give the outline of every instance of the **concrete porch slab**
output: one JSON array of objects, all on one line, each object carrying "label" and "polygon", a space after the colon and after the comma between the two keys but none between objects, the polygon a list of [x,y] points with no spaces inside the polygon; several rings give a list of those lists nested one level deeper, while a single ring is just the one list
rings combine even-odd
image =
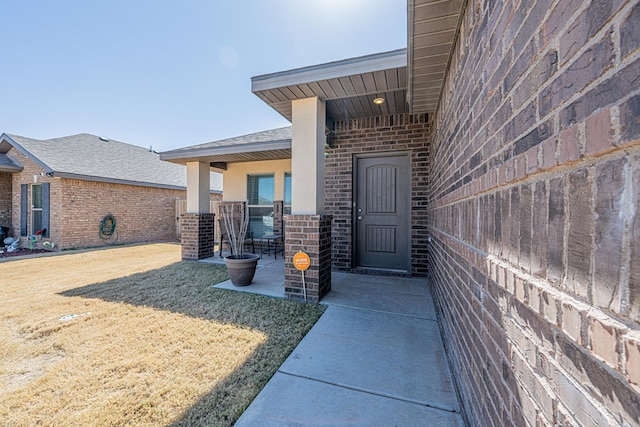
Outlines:
[{"label": "concrete porch slab", "polygon": [[[278,298],[285,298],[284,287],[284,260],[281,258],[274,261],[273,256],[269,257],[265,256],[259,260],[257,269],[253,280],[250,285],[240,287],[236,286],[229,280],[214,285],[215,288],[225,289],[263,295]],[[199,261],[201,262],[224,265],[224,260],[218,257],[214,257]]]},{"label": "concrete porch slab", "polygon": [[433,303],[431,292],[425,278],[408,278],[354,274],[339,272],[332,272],[332,291],[320,302],[329,305],[338,305],[400,314],[434,320],[436,319],[435,307]]}]

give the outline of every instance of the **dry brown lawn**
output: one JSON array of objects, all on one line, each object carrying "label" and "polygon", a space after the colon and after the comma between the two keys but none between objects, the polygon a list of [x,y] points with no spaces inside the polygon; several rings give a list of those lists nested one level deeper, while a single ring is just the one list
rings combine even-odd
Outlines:
[{"label": "dry brown lawn", "polygon": [[227,279],[225,267],[180,261],[180,246],[171,244],[151,244],[0,262],[0,425],[22,426],[39,425],[63,426],[110,425],[231,425],[243,411],[321,314],[322,307],[215,289],[211,285]]}]

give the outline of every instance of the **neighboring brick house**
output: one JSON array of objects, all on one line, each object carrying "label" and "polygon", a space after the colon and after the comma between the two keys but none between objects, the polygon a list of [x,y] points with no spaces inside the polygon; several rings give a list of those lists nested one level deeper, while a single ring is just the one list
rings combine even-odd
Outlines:
[{"label": "neighboring brick house", "polygon": [[[434,289],[445,338],[470,426],[514,425],[640,425],[640,47],[640,1],[552,0],[515,1],[409,0],[408,5],[408,49],[254,77],[252,91],[292,123],[290,139],[278,139],[268,132],[161,154],[161,158],[206,171],[214,165],[225,172],[225,200],[243,200],[249,193],[248,176],[274,176],[275,200],[279,198],[278,176],[291,177],[291,213],[283,215],[286,229],[285,294],[299,300],[302,285],[290,259],[298,249],[309,253],[313,264],[307,274],[308,296],[317,302],[330,288],[330,269],[427,276]],[[236,186],[243,191],[226,193],[227,186]]]},{"label": "neighboring brick house", "polygon": [[[102,219],[109,214],[115,218],[118,243],[174,240],[176,236],[176,200],[186,198],[186,168],[160,161],[157,154],[147,149],[87,134],[83,134],[47,140],[37,140],[4,133],[0,138],[0,226],[10,227],[9,234],[21,238],[23,247],[27,245],[26,237],[46,228],[44,239],[54,243],[58,250],[62,249],[97,246],[115,243],[115,236],[100,236],[99,229]],[[212,201],[221,199],[221,175],[212,173],[210,183]]]}]

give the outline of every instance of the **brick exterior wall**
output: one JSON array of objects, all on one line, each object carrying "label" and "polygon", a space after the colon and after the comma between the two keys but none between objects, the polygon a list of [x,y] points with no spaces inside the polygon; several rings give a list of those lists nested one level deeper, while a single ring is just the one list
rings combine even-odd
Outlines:
[{"label": "brick exterior wall", "polygon": [[195,261],[200,259],[212,257],[215,243],[214,233],[215,213],[186,213],[181,216],[181,249],[182,259]]},{"label": "brick exterior wall", "polygon": [[[58,201],[61,211],[60,241],[63,248],[98,246],[105,244],[98,235],[98,223],[108,213],[114,215],[117,223],[118,243],[128,243],[148,241],[163,241],[175,239],[175,201],[184,196],[186,191],[68,179],[61,179],[61,197]],[[52,203],[52,215],[54,211]]]},{"label": "brick exterior wall", "polygon": [[0,226],[11,227],[12,219],[12,174],[8,173],[0,172]]},{"label": "brick exterior wall", "polygon": [[327,149],[327,156],[325,160],[325,212],[333,217],[332,252],[332,267],[337,270],[352,270],[353,266],[352,256],[353,180],[354,154],[377,152],[406,151],[411,153],[411,274],[419,276],[427,275],[427,210],[429,143],[430,133],[427,115],[415,115],[399,114],[387,116],[373,117],[333,123],[332,148]]},{"label": "brick exterior wall", "polygon": [[116,219],[118,238],[116,243],[127,243],[175,240],[176,236],[175,204],[177,199],[185,199],[186,191],[61,178],[40,176],[44,170],[13,148],[8,155],[25,168],[22,172],[12,174],[12,185],[11,190],[12,206],[11,225],[13,234],[18,236],[20,229],[20,184],[34,184],[34,175],[38,175],[38,183],[50,182],[50,221],[49,240],[55,243],[58,249],[101,246],[111,244],[113,241],[103,241],[99,236],[99,225],[102,218],[110,212]]},{"label": "brick exterior wall", "polygon": [[470,425],[640,425],[640,139],[640,49],[640,7],[637,1],[536,0],[518,3],[500,0],[469,2],[434,125],[430,157],[429,232],[432,238],[429,266],[450,353]]},{"label": "brick exterior wall", "polygon": [[293,266],[293,257],[298,252],[304,252],[308,254],[311,262],[309,267],[305,272],[305,284],[307,301],[318,302],[331,290],[331,246],[332,218],[328,215],[301,215],[291,214],[284,215],[285,227],[285,294],[288,299],[303,301],[304,295],[302,273]]}]

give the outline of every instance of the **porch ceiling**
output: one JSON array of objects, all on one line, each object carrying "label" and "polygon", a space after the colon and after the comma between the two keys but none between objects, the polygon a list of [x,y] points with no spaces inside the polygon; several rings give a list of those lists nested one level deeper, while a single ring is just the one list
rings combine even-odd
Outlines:
[{"label": "porch ceiling", "polygon": [[409,67],[408,86],[408,100],[412,113],[422,113],[436,111],[443,87],[445,74],[450,62],[450,58],[457,34],[460,16],[468,0],[408,0],[408,63]]},{"label": "porch ceiling", "polygon": [[[292,120],[292,101],[316,96],[326,102],[328,120],[340,120],[389,114],[408,112],[406,101],[407,75],[407,56],[406,49],[392,51],[297,69],[252,77],[252,92],[290,121]],[[383,97],[386,101],[380,105],[374,104],[373,99]]]}]

